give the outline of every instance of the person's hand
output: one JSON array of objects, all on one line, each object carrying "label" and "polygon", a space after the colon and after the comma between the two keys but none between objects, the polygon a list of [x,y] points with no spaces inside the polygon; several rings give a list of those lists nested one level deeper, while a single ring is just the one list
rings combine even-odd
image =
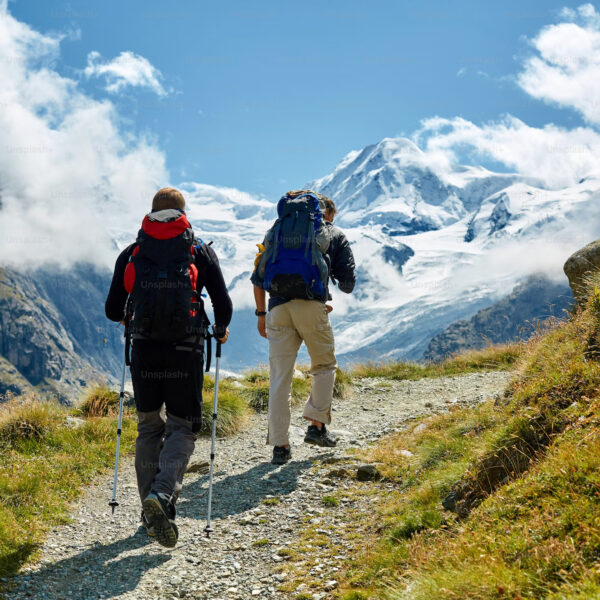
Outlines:
[{"label": "person's hand", "polygon": [[265,338],[267,337],[266,330],[266,317],[264,316],[259,316],[258,318],[257,327],[258,331],[261,336]]},{"label": "person's hand", "polygon": [[224,344],[227,342],[229,334],[229,328],[226,328],[225,333],[225,335],[221,338],[217,338],[217,339],[219,343]]},{"label": "person's hand", "polygon": [[326,303],[325,307],[328,313],[331,313],[333,311],[333,307],[331,305],[327,305]]}]

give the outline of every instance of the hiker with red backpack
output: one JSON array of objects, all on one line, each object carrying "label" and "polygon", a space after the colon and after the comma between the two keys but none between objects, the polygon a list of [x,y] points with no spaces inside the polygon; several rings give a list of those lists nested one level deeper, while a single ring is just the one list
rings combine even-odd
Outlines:
[{"label": "hiker with red backpack", "polygon": [[117,259],[105,307],[107,318],[127,326],[126,361],[129,365],[129,341],[131,337],[131,355],[130,368],[138,419],[138,435],[136,440],[135,465],[139,493],[142,504],[142,525],[163,546],[174,547],[179,537],[175,520],[175,504],[181,490],[183,477],[202,424],[202,393],[205,344],[210,349],[209,321],[204,310],[201,292],[204,287],[211,299],[215,318],[214,336],[221,344],[227,341],[232,313],[232,303],[214,250],[196,237],[186,217],[184,196],[175,188],[163,188],[156,193],[152,202],[152,210],[144,219],[136,241],[122,251]]},{"label": "hiker with red backpack", "polygon": [[[329,320],[330,307],[325,303],[330,300],[329,281],[334,282],[343,293],[351,293],[355,284],[353,252],[343,232],[332,225],[337,210],[332,200],[309,190],[290,191],[280,199],[277,206],[278,217],[261,244],[251,279],[253,283],[259,334],[269,340],[270,384],[268,418],[268,442],[273,448],[272,464],[285,464],[291,457],[289,437],[291,387],[296,358],[302,342],[306,345],[311,360],[312,390],[304,408],[303,415],[310,422],[304,439],[305,443],[332,448],[337,442],[326,429],[331,421],[331,408],[337,368],[333,332]],[[266,291],[270,294],[267,313]]]}]

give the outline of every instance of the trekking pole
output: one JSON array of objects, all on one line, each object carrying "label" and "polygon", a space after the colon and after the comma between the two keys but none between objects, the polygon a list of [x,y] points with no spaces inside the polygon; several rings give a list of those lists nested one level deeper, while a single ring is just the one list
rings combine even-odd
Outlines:
[{"label": "trekking pole", "polygon": [[211,526],[212,492],[213,492],[213,475],[215,452],[216,431],[217,421],[218,399],[219,374],[221,351],[221,343],[217,338],[216,355],[213,408],[212,423],[212,435],[210,461],[209,476],[208,506],[207,515],[207,524],[205,530],[208,539],[210,538],[210,534],[213,530]]},{"label": "trekking pole", "polygon": [[121,381],[121,385],[119,397],[119,412],[118,417],[117,438],[113,485],[113,489],[112,498],[108,505],[112,507],[112,514],[114,514],[115,508],[120,505],[116,500],[116,494],[118,471],[118,464],[120,444],[123,410],[124,398],[124,389],[126,366],[126,360],[124,359],[123,369]]},{"label": "trekking pole", "polygon": [[116,494],[118,471],[118,464],[122,423],[124,400],[124,392],[126,368],[130,363],[129,359],[130,343],[130,331],[129,327],[130,313],[130,298],[128,298],[126,304],[125,330],[124,331],[125,342],[124,359],[119,398],[119,407],[117,433],[117,439],[115,461],[112,499],[108,502],[112,510],[113,515],[116,507],[120,505],[116,500]]}]

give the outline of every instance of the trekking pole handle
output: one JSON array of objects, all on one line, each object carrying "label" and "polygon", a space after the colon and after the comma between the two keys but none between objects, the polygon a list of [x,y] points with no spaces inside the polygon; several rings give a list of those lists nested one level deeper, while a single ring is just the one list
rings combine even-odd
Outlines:
[{"label": "trekking pole handle", "polygon": [[221,349],[222,343],[218,340],[217,339],[216,352],[216,357],[217,359],[221,357]]}]

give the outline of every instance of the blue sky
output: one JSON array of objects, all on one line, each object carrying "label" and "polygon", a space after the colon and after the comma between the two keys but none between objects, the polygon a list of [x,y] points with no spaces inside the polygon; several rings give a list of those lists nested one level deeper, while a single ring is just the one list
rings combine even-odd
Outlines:
[{"label": "blue sky", "polygon": [[[528,42],[543,26],[556,21],[560,8],[579,4],[549,1],[444,1],[416,2],[385,0],[360,1],[342,0],[291,2],[285,0],[213,2],[182,0],[170,5],[157,1],[81,1],[43,3],[21,0],[9,3],[10,14],[41,32],[72,32],[62,41],[57,71],[76,80],[94,98],[109,98],[117,107],[125,129],[152,136],[165,153],[172,182],[193,181],[232,187],[274,198],[287,190],[330,172],[346,153],[389,136],[412,134],[423,119],[435,116],[449,118],[462,117],[479,125],[509,112],[535,128],[551,122],[571,128],[584,123],[577,112],[554,108],[526,94],[512,79],[524,58],[533,52]],[[130,87],[109,95],[102,79],[78,77],[93,50],[109,61],[126,50],[144,57],[162,74],[161,84],[168,93],[162,97],[150,90]]]}]

